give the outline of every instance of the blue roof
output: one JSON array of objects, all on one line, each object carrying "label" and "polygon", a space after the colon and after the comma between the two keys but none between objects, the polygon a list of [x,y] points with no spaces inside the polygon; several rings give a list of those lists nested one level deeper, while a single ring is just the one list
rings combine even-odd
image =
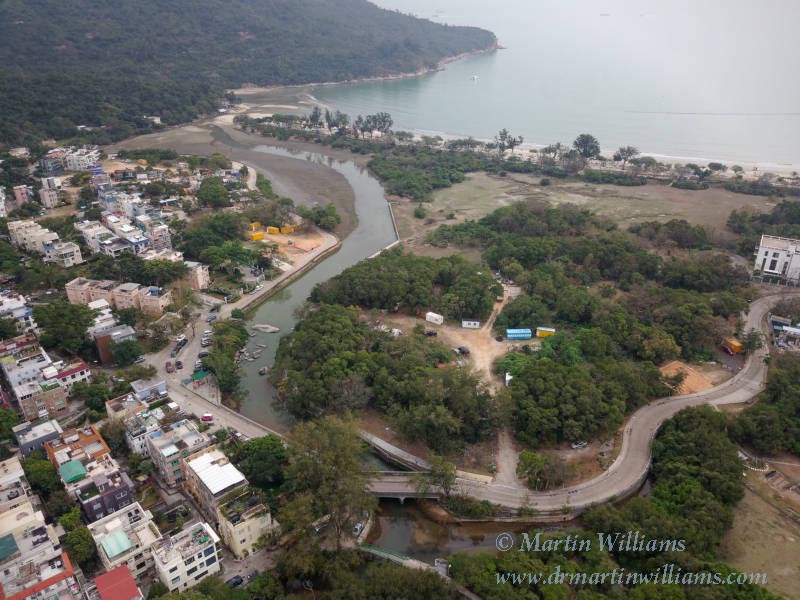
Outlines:
[{"label": "blue roof", "polygon": [[522,334],[531,334],[533,330],[529,329],[506,329],[506,331],[507,335]]}]

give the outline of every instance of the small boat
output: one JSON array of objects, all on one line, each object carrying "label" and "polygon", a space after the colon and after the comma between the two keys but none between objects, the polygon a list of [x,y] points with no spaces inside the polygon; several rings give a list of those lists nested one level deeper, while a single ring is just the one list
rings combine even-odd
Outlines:
[{"label": "small boat", "polygon": [[258,334],[254,331],[250,331],[252,332],[249,332],[249,336],[252,337],[254,337]]},{"label": "small boat", "polygon": [[257,351],[252,354],[253,359],[254,358],[259,358],[261,354],[261,351]]},{"label": "small boat", "polygon": [[259,375],[266,375],[268,368],[267,366],[263,366],[258,370]]},{"label": "small boat", "polygon": [[267,345],[265,344],[257,344],[256,343],[257,347],[264,349],[267,348]]}]

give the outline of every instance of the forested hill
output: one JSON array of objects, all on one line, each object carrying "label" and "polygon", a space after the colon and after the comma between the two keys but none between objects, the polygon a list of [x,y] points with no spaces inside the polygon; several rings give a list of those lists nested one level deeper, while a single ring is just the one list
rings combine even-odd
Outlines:
[{"label": "forested hill", "polygon": [[166,125],[184,121],[212,108],[222,89],[248,83],[263,85],[333,81],[410,72],[434,65],[443,58],[491,46],[496,41],[492,33],[476,28],[444,26],[379,8],[364,0],[105,0],[0,0],[0,143],[19,142],[27,135],[62,138],[76,134],[75,125],[106,126],[89,134],[100,142],[122,137],[149,125],[142,115],[159,116]]}]

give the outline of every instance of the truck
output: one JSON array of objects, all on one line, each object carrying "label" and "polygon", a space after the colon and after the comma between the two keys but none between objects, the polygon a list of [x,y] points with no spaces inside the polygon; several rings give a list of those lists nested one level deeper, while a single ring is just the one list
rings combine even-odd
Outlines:
[{"label": "truck", "polygon": [[546,327],[536,327],[536,338],[543,338],[555,335],[557,329]]},{"label": "truck", "polygon": [[743,347],[741,343],[734,338],[725,338],[722,343],[722,347],[728,354],[733,355],[743,352]]},{"label": "truck", "polygon": [[531,329],[527,328],[523,329],[506,329],[506,339],[511,340],[528,340],[532,338],[533,334]]},{"label": "truck", "polygon": [[444,317],[442,315],[432,312],[427,312],[425,316],[425,321],[438,325],[442,325],[444,321]]}]

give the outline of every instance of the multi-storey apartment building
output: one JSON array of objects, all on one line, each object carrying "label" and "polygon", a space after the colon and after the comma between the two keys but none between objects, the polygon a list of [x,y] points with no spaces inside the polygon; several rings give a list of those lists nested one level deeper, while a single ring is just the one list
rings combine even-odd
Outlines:
[{"label": "multi-storey apartment building", "polygon": [[258,492],[251,488],[238,488],[223,498],[217,509],[217,520],[219,533],[223,542],[237,558],[243,558],[253,553],[264,536],[277,529],[278,523],[273,519],[269,509],[262,500]]},{"label": "multi-storey apartment building", "polygon": [[98,550],[98,554],[105,569],[109,571],[125,564],[133,578],[140,579],[152,572],[154,564],[151,547],[161,536],[150,511],[144,510],[137,501],[90,524],[89,528]]},{"label": "multi-storey apartment building", "polygon": [[186,477],[182,463],[183,459],[207,447],[211,444],[210,438],[199,430],[193,421],[185,419],[178,422],[170,424],[148,434],[146,440],[148,451],[147,453],[153,462],[164,484],[169,487],[174,487],[182,483]]},{"label": "multi-storey apartment building", "polygon": [[232,491],[244,488],[249,484],[243,474],[231,463],[226,455],[215,446],[211,446],[184,458],[185,480],[183,484],[184,489],[197,503],[204,516],[212,523],[217,523],[217,508]]},{"label": "multi-storey apartment building", "polygon": [[204,578],[220,571],[222,558],[219,537],[208,523],[194,522],[185,526],[183,530],[176,535],[163,537],[152,546],[156,572],[161,582],[171,591],[183,591],[197,584]]}]

